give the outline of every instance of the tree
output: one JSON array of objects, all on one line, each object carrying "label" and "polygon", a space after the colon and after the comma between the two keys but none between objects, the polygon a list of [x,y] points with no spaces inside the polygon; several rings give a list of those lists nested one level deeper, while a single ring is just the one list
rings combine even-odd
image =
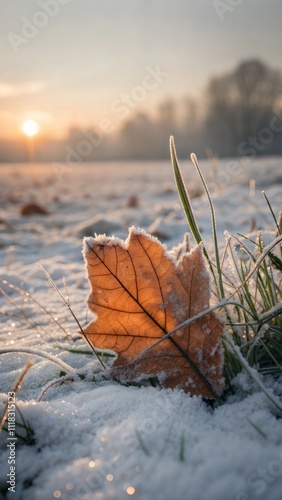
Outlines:
[{"label": "tree", "polygon": [[282,79],[280,71],[271,68],[259,60],[251,60],[240,63],[234,72],[216,78],[212,78],[207,88],[207,102],[208,106],[206,122],[207,133],[212,147],[216,148],[221,154],[236,154],[239,144],[250,136],[254,136],[262,129],[267,127],[273,115],[273,108],[277,106],[282,95]]}]

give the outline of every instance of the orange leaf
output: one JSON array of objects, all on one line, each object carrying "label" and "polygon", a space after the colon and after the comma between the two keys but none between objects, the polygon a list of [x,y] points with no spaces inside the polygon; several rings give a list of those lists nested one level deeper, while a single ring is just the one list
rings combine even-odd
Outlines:
[{"label": "orange leaf", "polygon": [[135,361],[135,357],[184,321],[200,313],[209,307],[210,294],[209,277],[205,267],[201,244],[197,246],[189,253],[184,252],[178,262],[157,239],[136,228],[130,228],[128,240],[124,241],[113,237],[99,236],[85,239],[85,256],[88,274],[92,290],[88,298],[88,306],[97,316],[84,330],[90,342],[97,348],[114,350],[118,355],[114,368],[115,376],[121,380],[135,380],[143,376],[157,376],[164,387],[178,387],[187,392],[209,398],[214,397],[212,393],[220,394],[223,389],[222,367],[223,363],[223,354],[221,340],[223,329],[222,321],[213,313],[209,313],[185,328],[179,330],[146,353]]}]

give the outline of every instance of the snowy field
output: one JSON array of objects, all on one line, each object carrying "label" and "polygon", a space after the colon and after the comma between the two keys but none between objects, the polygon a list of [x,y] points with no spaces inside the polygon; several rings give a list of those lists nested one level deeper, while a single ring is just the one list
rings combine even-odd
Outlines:
[{"label": "snowy field", "polygon": [[[17,438],[15,446],[16,482],[15,492],[6,492],[10,441],[6,432],[1,432],[0,478],[1,489],[0,498],[19,500],[102,500],[134,498],[138,500],[244,500],[255,499],[280,500],[282,488],[282,421],[278,411],[246,374],[242,373],[234,380],[235,394],[229,397],[225,405],[212,407],[198,397],[190,397],[179,390],[168,390],[151,387],[126,387],[101,377],[101,368],[94,356],[68,350],[86,351],[88,347],[78,333],[78,327],[69,311],[36,264],[40,263],[51,276],[63,294],[68,295],[71,307],[83,326],[92,318],[85,305],[89,291],[81,249],[83,237],[101,233],[126,238],[129,226],[136,225],[155,235],[170,248],[182,241],[187,227],[174,184],[173,173],[169,162],[149,163],[120,163],[102,164],[80,164],[58,177],[52,165],[36,165],[33,171],[26,165],[0,165],[0,278],[28,292],[32,299],[3,283],[4,296],[0,296],[1,347],[16,350],[0,357],[0,395],[2,409],[28,358],[34,361],[16,397],[17,406],[34,432],[32,443],[26,444]],[[233,234],[259,230],[274,231],[273,221],[261,191],[265,191],[277,216],[281,208],[282,158],[272,157],[246,163],[222,161],[213,166],[207,161],[200,162],[215,202],[219,240],[223,249],[226,230]],[[181,161],[182,171],[193,201],[196,216],[207,247],[211,249],[210,215],[206,198],[191,163]],[[21,352],[21,348],[45,352],[66,363],[85,378],[47,386],[65,370],[50,360]],[[47,215],[20,216],[20,209],[26,203],[37,203],[47,211]],[[282,377],[274,381],[270,378],[264,378],[264,384],[282,398]],[[16,425],[17,431],[25,436],[25,431]]]}]

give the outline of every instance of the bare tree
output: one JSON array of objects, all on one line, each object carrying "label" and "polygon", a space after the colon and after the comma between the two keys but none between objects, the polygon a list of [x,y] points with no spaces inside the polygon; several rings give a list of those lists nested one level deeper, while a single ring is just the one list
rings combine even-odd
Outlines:
[{"label": "bare tree", "polygon": [[214,143],[216,148],[222,153],[235,153],[239,144],[251,135],[256,135],[260,129],[267,127],[273,113],[273,108],[278,104],[282,94],[282,82],[281,73],[258,60],[250,60],[241,63],[233,72],[211,80],[208,86],[207,93],[207,99],[208,107],[206,123],[209,139]]}]

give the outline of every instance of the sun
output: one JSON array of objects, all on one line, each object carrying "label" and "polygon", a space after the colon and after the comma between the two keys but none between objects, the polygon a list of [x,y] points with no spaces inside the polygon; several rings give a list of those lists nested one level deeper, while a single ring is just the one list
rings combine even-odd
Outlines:
[{"label": "sun", "polygon": [[27,120],[23,123],[22,128],[23,132],[28,136],[31,137],[37,134],[39,130],[39,128],[38,123],[34,120]]}]

